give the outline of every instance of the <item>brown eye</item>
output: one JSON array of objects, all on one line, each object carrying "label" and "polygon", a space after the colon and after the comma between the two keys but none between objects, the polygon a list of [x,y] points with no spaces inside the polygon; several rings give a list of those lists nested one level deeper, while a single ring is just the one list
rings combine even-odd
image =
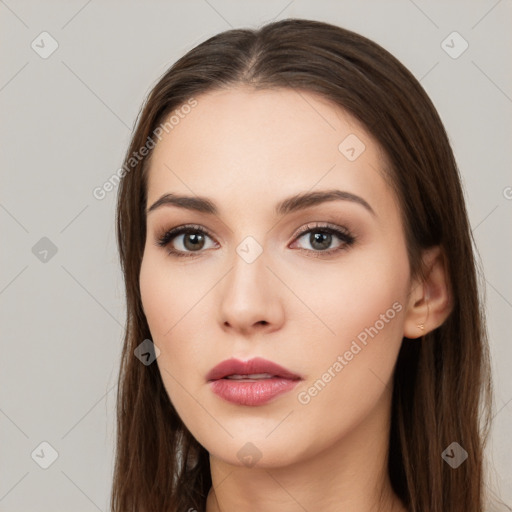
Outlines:
[{"label": "brown eye", "polygon": [[192,253],[200,253],[205,247],[207,240],[212,238],[206,233],[206,231],[198,226],[184,226],[172,229],[164,233],[156,242],[160,247],[167,247],[170,254],[178,256],[184,256],[195,255]]},{"label": "brown eye", "polygon": [[[322,256],[321,252],[327,255],[348,248],[354,243],[355,239],[345,228],[336,228],[329,226],[315,225],[313,226],[307,226],[302,230],[300,234],[295,240],[305,239],[311,248],[298,247],[302,250],[312,253],[319,253],[314,256]],[[336,242],[335,248],[330,246]]]},{"label": "brown eye", "polygon": [[183,239],[182,243],[186,250],[194,251],[197,250],[202,249],[205,243],[205,237],[203,234],[193,233],[183,233]]},{"label": "brown eye", "polygon": [[314,232],[309,233],[309,242],[312,247],[317,250],[324,250],[328,249],[332,242],[333,235],[330,233]]}]

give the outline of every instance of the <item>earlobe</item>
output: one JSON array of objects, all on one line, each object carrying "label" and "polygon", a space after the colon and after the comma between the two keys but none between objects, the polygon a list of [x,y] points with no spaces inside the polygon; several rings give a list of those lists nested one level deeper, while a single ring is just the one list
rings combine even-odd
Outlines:
[{"label": "earlobe", "polygon": [[425,270],[424,276],[419,278],[412,285],[404,325],[404,336],[413,339],[421,337],[442,325],[451,312],[452,306],[450,283],[444,255],[440,247],[436,246],[425,250],[423,254],[423,263]]}]

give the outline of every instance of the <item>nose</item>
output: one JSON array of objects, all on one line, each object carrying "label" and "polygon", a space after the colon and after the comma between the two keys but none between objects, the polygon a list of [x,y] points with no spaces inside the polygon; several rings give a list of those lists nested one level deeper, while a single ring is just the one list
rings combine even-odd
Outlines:
[{"label": "nose", "polygon": [[219,288],[220,322],[224,330],[231,330],[244,335],[248,335],[254,332],[270,332],[280,328],[284,318],[284,310],[281,295],[283,288],[279,281],[268,267],[268,261],[264,251],[256,260],[249,263],[237,254],[234,256],[232,268],[223,281],[223,285]]}]

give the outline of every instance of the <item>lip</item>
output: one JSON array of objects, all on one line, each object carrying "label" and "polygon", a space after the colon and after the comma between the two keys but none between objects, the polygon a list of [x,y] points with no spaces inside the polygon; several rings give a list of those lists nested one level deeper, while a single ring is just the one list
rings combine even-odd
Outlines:
[{"label": "lip", "polygon": [[206,377],[208,381],[217,380],[232,375],[245,375],[267,373],[272,375],[290,380],[300,380],[301,376],[293,373],[285,368],[271,361],[257,357],[247,361],[243,361],[233,358],[223,361],[212,369]]},{"label": "lip", "polygon": [[[277,364],[262,358],[254,358],[246,362],[233,358],[222,362],[211,370],[206,377],[212,391],[224,400],[238,405],[255,406],[265,404],[277,396],[294,388],[304,378]],[[261,373],[271,374],[272,378],[245,380],[234,380],[224,378],[231,375],[240,375],[263,374]]]}]

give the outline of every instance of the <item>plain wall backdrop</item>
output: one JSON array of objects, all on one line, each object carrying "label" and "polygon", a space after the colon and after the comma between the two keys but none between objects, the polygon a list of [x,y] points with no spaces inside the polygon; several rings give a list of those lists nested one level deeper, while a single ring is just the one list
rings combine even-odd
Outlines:
[{"label": "plain wall backdrop", "polygon": [[107,511],[111,485],[115,427],[115,396],[125,314],[123,283],[117,256],[114,218],[117,187],[98,200],[93,193],[120,168],[141,102],[162,73],[185,52],[215,34],[232,28],[257,27],[268,21],[294,17],[326,21],[363,34],[393,53],[420,81],[434,103],[447,129],[463,179],[469,216],[483,268],[495,390],[495,418],[487,455],[493,469],[488,482],[510,506],[512,499],[512,391],[510,319],[512,315],[512,173],[512,41],[510,0],[468,1],[312,1],[290,0],[260,1],[209,0],[175,1],[111,1],[89,0],[57,1],[0,0],[0,34],[1,182],[0,205],[1,251],[0,295],[2,354],[0,372],[0,511]]}]

